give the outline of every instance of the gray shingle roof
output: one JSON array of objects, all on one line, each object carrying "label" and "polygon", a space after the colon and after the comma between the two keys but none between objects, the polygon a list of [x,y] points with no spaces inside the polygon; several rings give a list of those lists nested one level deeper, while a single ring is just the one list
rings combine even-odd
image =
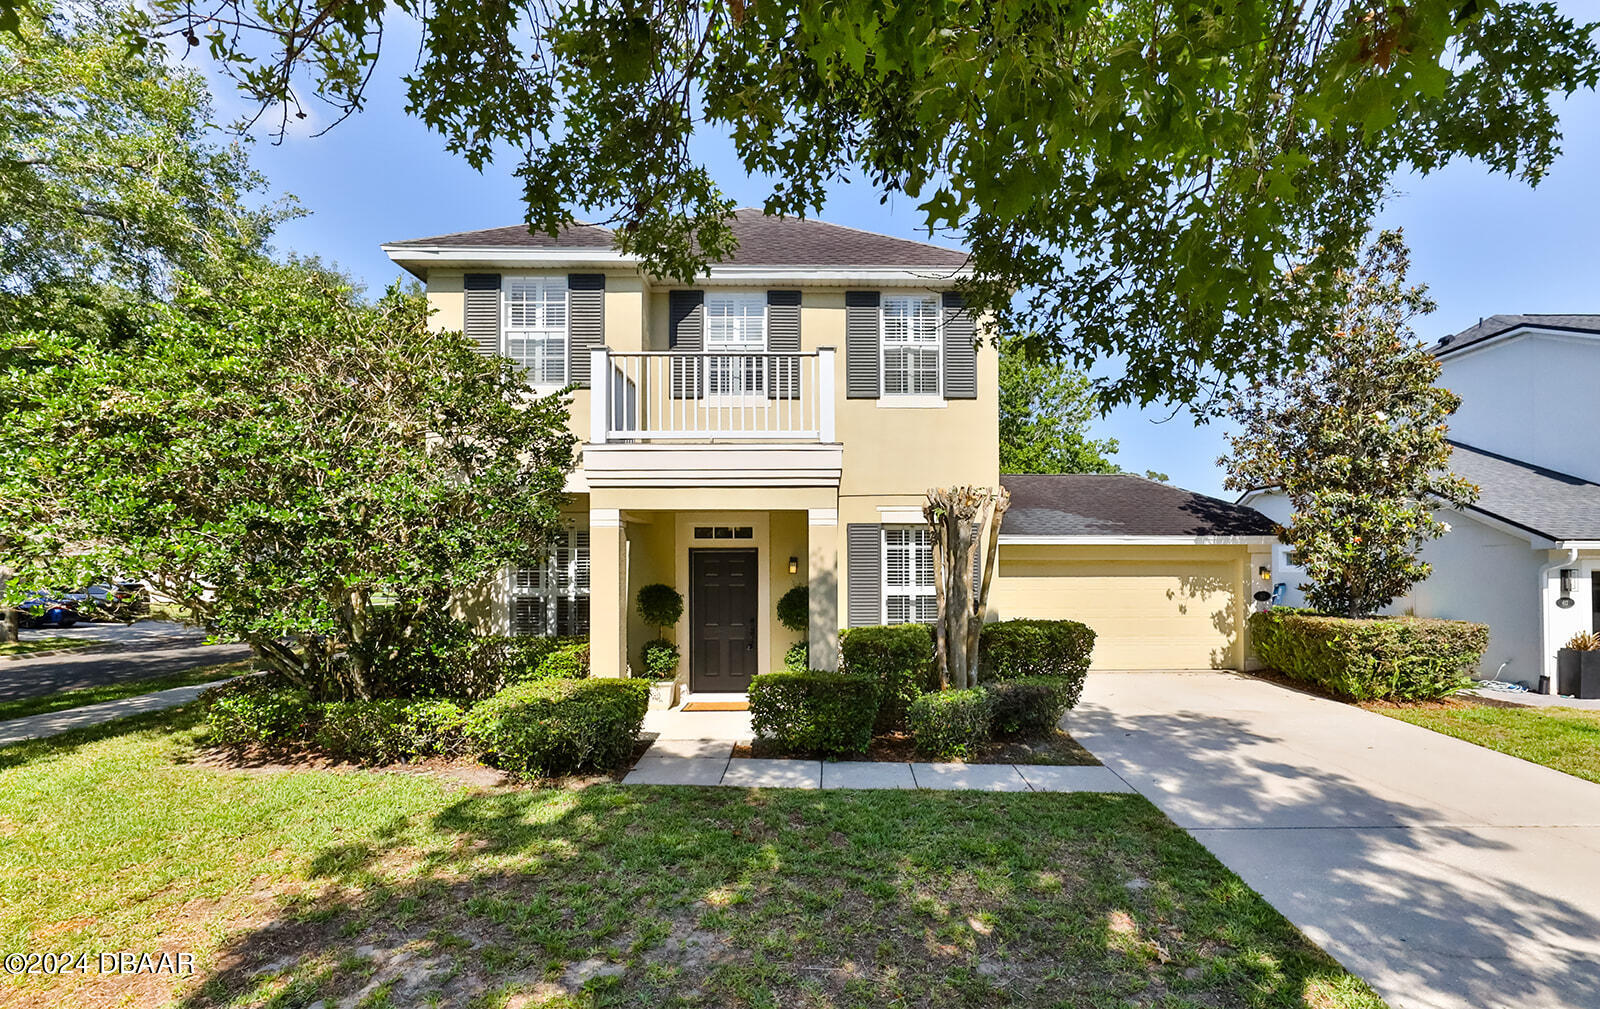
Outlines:
[{"label": "gray shingle roof", "polygon": [[1518,328],[1533,327],[1571,332],[1600,334],[1600,314],[1505,314],[1486,317],[1477,324],[1460,332],[1443,338],[1429,349],[1436,357],[1452,353]]},{"label": "gray shingle roof", "polygon": [[1002,522],[1002,536],[1262,536],[1276,534],[1274,521],[1252,508],[1130,475],[1076,474],[1048,475],[1003,475],[1000,482],[1011,492],[1011,505]]},{"label": "gray shingle roof", "polygon": [[[816,220],[769,216],[754,208],[736,210],[732,226],[739,248],[724,265],[767,267],[875,267],[956,270],[968,265],[965,251],[869,232]],[[530,234],[525,224],[388,243],[392,248],[433,247],[464,249],[589,250],[611,248],[613,231],[598,225],[577,224],[553,237],[543,233]]]},{"label": "gray shingle roof", "polygon": [[1472,509],[1541,536],[1555,540],[1600,540],[1600,485],[1569,475],[1538,467],[1522,461],[1452,442],[1454,449],[1450,463],[1453,473],[1479,486],[1481,496]]}]

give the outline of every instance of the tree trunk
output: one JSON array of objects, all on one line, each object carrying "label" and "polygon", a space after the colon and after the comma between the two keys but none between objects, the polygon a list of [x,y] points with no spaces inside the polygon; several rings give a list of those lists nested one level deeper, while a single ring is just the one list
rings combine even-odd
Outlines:
[{"label": "tree trunk", "polygon": [[[1010,502],[1006,490],[963,486],[928,491],[924,514],[930,528],[934,558],[935,592],[938,611],[936,622],[936,653],[941,685],[962,689],[978,685],[979,642],[997,555],[1000,519]],[[981,585],[974,587],[971,572],[986,530],[988,551]]]},{"label": "tree trunk", "polygon": [[19,642],[20,622],[20,611],[8,605],[5,612],[4,627],[4,641],[8,643],[15,643]]}]

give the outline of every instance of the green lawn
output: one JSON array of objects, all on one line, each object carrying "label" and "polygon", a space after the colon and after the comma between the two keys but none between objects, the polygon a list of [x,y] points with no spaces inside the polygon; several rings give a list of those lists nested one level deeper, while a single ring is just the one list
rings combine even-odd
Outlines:
[{"label": "green lawn", "polygon": [[1600,782],[1600,711],[1560,707],[1550,708],[1515,708],[1486,705],[1463,700],[1437,705],[1399,706],[1371,706],[1381,713],[1595,782]]},{"label": "green lawn", "polygon": [[0,642],[0,657],[22,656],[38,652],[88,647],[100,643],[95,640],[57,636],[49,636],[41,638],[31,638],[14,642]]},{"label": "green lawn", "polygon": [[195,757],[193,714],[180,710],[0,750],[0,947],[41,952],[118,949],[196,953],[196,978],[0,977],[0,1003],[301,1007],[320,1001],[367,1006],[840,1006],[1287,1007],[1379,1008],[1383,1004],[1142,798],[1131,795],[775,791],[620,787],[514,789],[423,773],[220,767]]},{"label": "green lawn", "polygon": [[145,694],[161,690],[204,683],[236,676],[250,671],[251,664],[249,660],[203,667],[153,678],[78,689],[52,694],[0,702],[0,721],[68,709]]}]

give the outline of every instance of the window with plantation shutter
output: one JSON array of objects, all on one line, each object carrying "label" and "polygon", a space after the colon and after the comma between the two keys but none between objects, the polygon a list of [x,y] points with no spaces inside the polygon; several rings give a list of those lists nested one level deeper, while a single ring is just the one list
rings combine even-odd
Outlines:
[{"label": "window with plantation shutter", "polygon": [[504,316],[502,322],[503,353],[528,371],[530,382],[537,386],[563,387],[568,381],[568,290],[565,277],[505,277],[503,292]]},{"label": "window with plantation shutter", "polygon": [[883,534],[883,623],[890,624],[917,622],[931,624],[937,617],[930,532],[925,526],[884,526]]},{"label": "window with plantation shutter", "polygon": [[882,393],[884,397],[901,396],[938,397],[941,391],[941,361],[942,341],[940,325],[942,311],[939,298],[931,296],[884,296],[882,300]]},{"label": "window with plantation shutter", "polygon": [[588,530],[565,530],[553,537],[545,563],[538,567],[512,570],[510,577],[510,633],[523,636],[568,636],[588,633],[590,613],[590,539]]}]

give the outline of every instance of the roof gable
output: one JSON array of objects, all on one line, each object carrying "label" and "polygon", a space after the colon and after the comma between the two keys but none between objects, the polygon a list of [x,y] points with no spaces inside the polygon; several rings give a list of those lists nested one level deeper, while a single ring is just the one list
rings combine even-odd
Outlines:
[{"label": "roof gable", "polygon": [[1584,334],[1600,335],[1600,314],[1511,314],[1485,317],[1476,325],[1442,338],[1428,350],[1437,357],[1446,356],[1520,329],[1536,329]]},{"label": "roof gable", "polygon": [[1001,483],[1011,494],[1011,504],[1002,523],[1002,536],[1068,536],[1099,537],[1161,536],[1190,538],[1276,535],[1275,522],[1255,509],[1128,474],[1029,474],[1001,476]]},{"label": "roof gable", "polygon": [[1555,541],[1600,540],[1600,484],[1452,441],[1451,471],[1479,487],[1480,497],[1470,509]]}]

